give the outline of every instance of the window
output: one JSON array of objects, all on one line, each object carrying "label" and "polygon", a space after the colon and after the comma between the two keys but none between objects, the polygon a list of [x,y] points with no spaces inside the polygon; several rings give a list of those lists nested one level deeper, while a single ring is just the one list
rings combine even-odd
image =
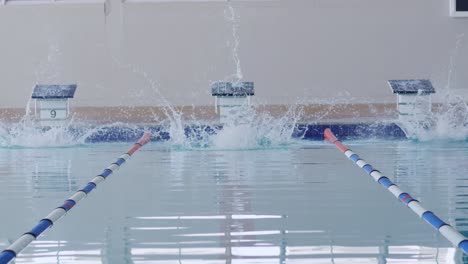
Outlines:
[{"label": "window", "polygon": [[468,0],[450,0],[450,15],[453,17],[468,17]]}]

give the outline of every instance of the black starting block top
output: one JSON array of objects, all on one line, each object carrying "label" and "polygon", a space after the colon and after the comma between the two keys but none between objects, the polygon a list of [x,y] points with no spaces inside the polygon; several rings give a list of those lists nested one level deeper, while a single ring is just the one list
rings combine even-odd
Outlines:
[{"label": "black starting block top", "polygon": [[211,85],[212,92],[212,96],[253,96],[254,94],[254,83],[252,82],[240,82],[236,83],[230,82],[216,82]]},{"label": "black starting block top", "polygon": [[430,94],[435,93],[435,89],[432,84],[430,80],[424,79],[416,79],[412,80],[389,80],[388,83],[393,91],[393,93],[400,94]]},{"label": "black starting block top", "polygon": [[77,86],[76,84],[60,85],[45,85],[39,84],[34,87],[34,89],[31,98],[36,99],[62,99],[73,98],[76,90]]}]

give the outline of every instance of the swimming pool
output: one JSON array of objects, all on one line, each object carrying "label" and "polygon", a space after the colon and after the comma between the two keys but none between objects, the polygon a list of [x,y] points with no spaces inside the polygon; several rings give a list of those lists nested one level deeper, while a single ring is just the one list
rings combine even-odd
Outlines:
[{"label": "swimming pool", "polygon": [[[449,242],[380,187],[329,144],[319,141],[297,141],[272,146],[237,149],[201,148],[183,148],[170,142],[154,142],[144,147],[119,172],[112,176],[78,206],[19,255],[15,263],[352,263],[464,263],[461,253],[452,248]],[[124,143],[81,144],[73,147],[50,147],[30,148],[18,147],[0,148],[0,209],[2,213],[2,224],[0,228],[0,244],[3,249],[35,224],[61,202],[87,183],[129,145]],[[465,199],[467,193],[468,169],[465,165],[468,154],[467,141],[437,141],[427,142],[372,140],[368,141],[345,141],[349,146],[440,217],[461,231],[466,230],[468,215]]]}]

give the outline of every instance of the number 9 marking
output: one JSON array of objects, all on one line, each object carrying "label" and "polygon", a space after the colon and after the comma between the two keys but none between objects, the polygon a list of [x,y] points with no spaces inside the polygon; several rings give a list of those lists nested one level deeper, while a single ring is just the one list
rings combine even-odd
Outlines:
[{"label": "number 9 marking", "polygon": [[51,110],[50,113],[51,118],[56,118],[56,114],[57,116],[56,110]]}]

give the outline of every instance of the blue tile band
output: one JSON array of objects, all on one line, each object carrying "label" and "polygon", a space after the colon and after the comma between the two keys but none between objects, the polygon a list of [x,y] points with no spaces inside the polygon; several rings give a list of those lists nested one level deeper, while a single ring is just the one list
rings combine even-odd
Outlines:
[{"label": "blue tile band", "polygon": [[[340,135],[345,139],[349,138],[356,139],[367,139],[370,137],[384,139],[408,139],[403,130],[395,122],[387,123],[383,123],[375,124],[374,122],[368,123],[360,123],[346,124],[299,124],[292,130],[292,137],[298,139],[319,141],[323,140],[323,129],[330,128],[333,130],[340,131]],[[109,127],[104,127],[86,137],[85,143],[114,142],[136,142],[143,131],[148,130],[152,132],[155,136],[153,140],[163,142],[171,139],[170,131],[166,127],[158,125],[153,126],[137,127],[131,128],[115,126]],[[215,134],[222,130],[222,126],[218,125],[212,126],[205,124],[199,125],[188,125],[184,127],[184,134],[189,138],[195,138],[200,137],[200,131],[207,132],[211,135]],[[71,134],[82,135],[85,128],[76,127],[71,130]]]}]

